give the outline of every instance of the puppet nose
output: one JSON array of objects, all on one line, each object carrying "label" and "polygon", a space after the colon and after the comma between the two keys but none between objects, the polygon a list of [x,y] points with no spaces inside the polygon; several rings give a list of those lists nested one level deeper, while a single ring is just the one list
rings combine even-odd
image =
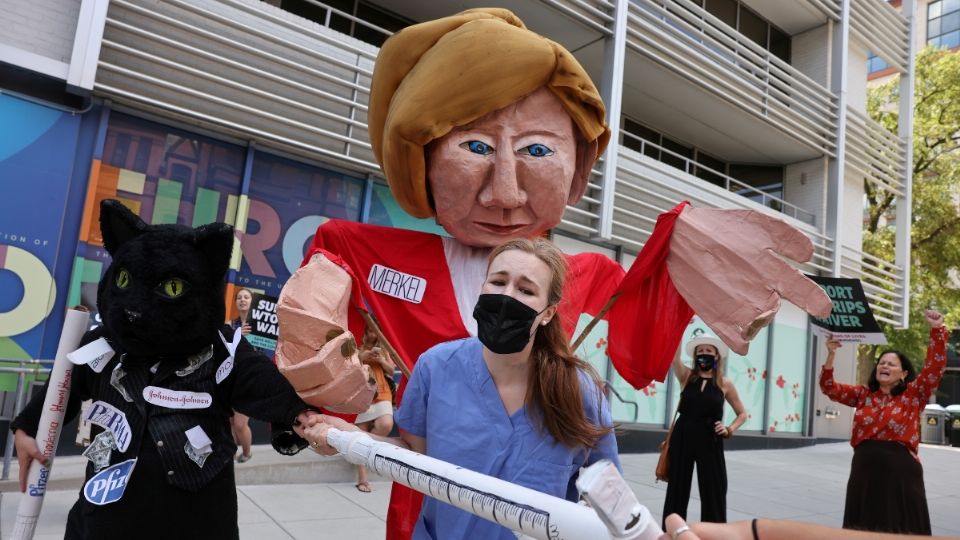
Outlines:
[{"label": "puppet nose", "polygon": [[142,315],[140,312],[134,311],[127,309],[124,310],[129,322],[136,323],[140,319]]}]

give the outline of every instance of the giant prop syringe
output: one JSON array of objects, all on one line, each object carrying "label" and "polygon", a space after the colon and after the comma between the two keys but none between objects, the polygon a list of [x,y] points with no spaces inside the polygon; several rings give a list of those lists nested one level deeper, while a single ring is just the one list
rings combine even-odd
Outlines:
[{"label": "giant prop syringe", "polygon": [[375,440],[363,432],[347,432],[330,428],[327,433],[327,442],[351,463],[364,465],[382,475],[424,494],[521,533],[523,537],[547,540],[588,540],[611,539],[654,540],[663,534],[645,506],[641,505],[611,462],[604,460],[584,469],[577,481],[577,487],[591,506],[585,506],[479,473],[384,442]]}]

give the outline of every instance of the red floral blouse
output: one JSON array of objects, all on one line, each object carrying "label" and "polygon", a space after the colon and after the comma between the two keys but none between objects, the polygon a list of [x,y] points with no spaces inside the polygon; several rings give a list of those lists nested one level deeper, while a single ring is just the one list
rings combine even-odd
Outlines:
[{"label": "red floral blouse", "polygon": [[904,392],[897,396],[888,395],[878,390],[873,392],[865,385],[848,385],[835,382],[833,378],[833,369],[822,368],[819,387],[831,400],[856,408],[851,444],[854,448],[866,440],[896,441],[907,447],[911,454],[918,462],[919,418],[933,391],[938,387],[945,370],[946,362],[946,345],[948,334],[946,327],[931,328],[926,360],[922,370],[914,381],[908,384]]}]

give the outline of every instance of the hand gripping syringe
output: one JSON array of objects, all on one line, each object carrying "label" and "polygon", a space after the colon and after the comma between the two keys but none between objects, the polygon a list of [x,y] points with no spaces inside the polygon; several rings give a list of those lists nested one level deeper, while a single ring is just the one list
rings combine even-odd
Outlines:
[{"label": "hand gripping syringe", "polygon": [[327,433],[327,442],[353,464],[365,465],[379,474],[434,498],[511,529],[529,538],[545,540],[587,540],[610,539],[655,540],[663,533],[646,508],[638,503],[634,495],[611,462],[604,460],[582,470],[576,486],[592,508],[476,472],[387,443],[375,440],[363,432],[347,432],[330,428]]}]

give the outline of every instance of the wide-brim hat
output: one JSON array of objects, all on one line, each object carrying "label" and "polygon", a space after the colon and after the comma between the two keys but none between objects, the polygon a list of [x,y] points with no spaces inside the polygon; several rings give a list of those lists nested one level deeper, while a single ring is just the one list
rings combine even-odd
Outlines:
[{"label": "wide-brim hat", "polygon": [[726,358],[729,352],[729,347],[713,334],[708,332],[699,333],[688,341],[685,347],[685,351],[690,358],[694,358],[694,352],[697,346],[702,345],[711,345],[715,347],[722,358]]}]

